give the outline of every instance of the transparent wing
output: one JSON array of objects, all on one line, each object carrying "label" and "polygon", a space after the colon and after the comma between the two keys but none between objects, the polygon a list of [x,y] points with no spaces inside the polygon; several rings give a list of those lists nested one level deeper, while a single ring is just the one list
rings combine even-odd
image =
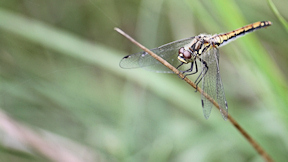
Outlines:
[{"label": "transparent wing", "polygon": [[[173,73],[172,71],[155,59],[147,53],[145,52],[141,52],[139,53],[138,53],[126,56],[120,61],[120,67],[125,69],[136,68],[140,68],[138,67],[144,68],[148,70],[160,73]],[[182,47],[191,42],[194,37],[189,37],[191,38],[188,38],[172,42],[161,46],[157,48],[151,49],[154,53],[166,60],[168,62],[175,67],[179,67],[180,63],[177,58],[178,56],[178,50]],[[185,67],[184,65],[183,68]],[[183,69],[178,69],[181,70]]]},{"label": "transparent wing", "polygon": [[[202,60],[206,62],[208,66],[208,70],[202,81],[202,88],[204,92],[205,92],[211,97],[220,105],[221,109],[221,113],[224,120],[226,120],[227,119],[228,111],[227,101],[226,100],[223,86],[220,75],[219,64],[219,54],[218,49],[214,48],[210,49],[212,50],[209,50],[201,56]],[[210,115],[213,104],[202,94],[202,98],[201,96],[202,102],[203,112],[206,119],[208,119]],[[207,67],[202,64],[202,70],[206,70]]]},{"label": "transparent wing", "polygon": [[216,54],[215,56],[217,60],[216,62],[217,64],[217,68],[216,85],[217,102],[219,104],[221,108],[220,109],[221,114],[224,120],[226,120],[228,115],[228,106],[225,95],[224,88],[221,78],[220,74],[219,59],[219,50],[215,48],[213,48],[214,50],[214,54]]}]

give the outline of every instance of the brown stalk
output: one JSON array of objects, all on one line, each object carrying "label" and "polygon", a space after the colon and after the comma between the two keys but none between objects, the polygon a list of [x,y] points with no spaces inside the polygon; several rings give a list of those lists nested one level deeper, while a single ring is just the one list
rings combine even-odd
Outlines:
[{"label": "brown stalk", "polygon": [[[185,81],[199,92],[199,93],[204,95],[220,112],[221,108],[217,102],[207,94],[200,88],[193,83],[195,82],[193,82],[183,75],[180,71],[170,64],[165,60],[151,51],[147,48],[135,40],[119,28],[114,28],[116,31],[125,37],[133,43],[149,54],[154,58],[160,62],[171,70],[181,78],[184,78]],[[246,139],[262,157],[265,161],[269,162],[273,162],[272,158],[270,157],[258,143],[244,130],[232,116],[228,114],[227,118],[231,123]]]},{"label": "brown stalk", "polygon": [[[100,155],[96,153],[89,148],[85,146],[79,144],[59,136],[54,135],[51,133],[40,130],[36,130],[22,124],[12,118],[3,111],[2,111],[0,107],[0,122],[1,136],[5,137],[6,135],[10,139],[6,141],[14,140],[14,143],[19,143],[24,145],[26,151],[26,146],[30,150],[35,151],[39,153],[48,159],[55,162],[93,162],[100,158]],[[19,144],[15,146],[17,150],[17,147]]]}]

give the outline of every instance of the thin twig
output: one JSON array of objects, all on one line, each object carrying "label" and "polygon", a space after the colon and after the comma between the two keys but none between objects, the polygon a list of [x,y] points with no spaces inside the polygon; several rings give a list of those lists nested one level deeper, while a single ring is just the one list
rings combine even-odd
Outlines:
[{"label": "thin twig", "polygon": [[[200,88],[194,83],[182,74],[180,71],[170,64],[165,60],[151,51],[147,48],[141,44],[139,43],[127,34],[120,29],[118,28],[114,28],[116,31],[125,37],[133,43],[135,44],[149,54],[154,58],[160,62],[171,70],[181,78],[184,78],[185,81],[194,88],[200,93],[204,95],[220,112],[221,108],[218,103]],[[260,145],[246,132],[236,121],[236,120],[231,117],[231,115],[227,114],[227,117],[232,124],[247,140],[254,148],[263,158],[265,160],[268,162],[273,162],[272,158],[268,155]],[[222,111],[222,113],[225,113],[225,111]]]},{"label": "thin twig", "polygon": [[[25,145],[28,148],[32,148],[32,150],[36,151],[41,154],[48,159],[55,162],[85,162],[96,161],[100,156],[89,148],[85,146],[81,145],[65,139],[64,137],[55,136],[52,134],[48,134],[49,132],[40,131],[40,130],[37,131],[26,126],[20,123],[12,118],[3,111],[2,111],[0,107],[0,129],[2,133],[1,136],[6,134],[10,138]],[[60,138],[60,140],[57,139]]]}]

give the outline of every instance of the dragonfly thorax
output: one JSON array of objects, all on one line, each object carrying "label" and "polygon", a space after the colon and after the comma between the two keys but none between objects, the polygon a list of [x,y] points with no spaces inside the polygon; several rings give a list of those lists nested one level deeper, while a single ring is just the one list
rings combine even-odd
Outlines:
[{"label": "dragonfly thorax", "polygon": [[199,34],[201,35],[196,36],[191,42],[185,46],[180,48],[178,52],[178,60],[186,64],[187,64],[194,61],[196,57],[207,51],[210,47],[214,46],[214,39],[210,39],[213,38],[211,35]]}]

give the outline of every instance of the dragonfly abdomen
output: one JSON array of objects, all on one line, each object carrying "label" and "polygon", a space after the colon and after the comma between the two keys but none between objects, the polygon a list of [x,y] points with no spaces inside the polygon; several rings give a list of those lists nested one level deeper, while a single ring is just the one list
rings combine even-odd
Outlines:
[{"label": "dragonfly abdomen", "polygon": [[213,36],[215,41],[215,45],[219,47],[220,46],[222,46],[230,42],[236,38],[237,38],[246,34],[262,28],[265,27],[270,26],[273,24],[269,21],[259,21],[245,26],[241,28],[237,29],[227,33],[221,34],[220,34]]}]

